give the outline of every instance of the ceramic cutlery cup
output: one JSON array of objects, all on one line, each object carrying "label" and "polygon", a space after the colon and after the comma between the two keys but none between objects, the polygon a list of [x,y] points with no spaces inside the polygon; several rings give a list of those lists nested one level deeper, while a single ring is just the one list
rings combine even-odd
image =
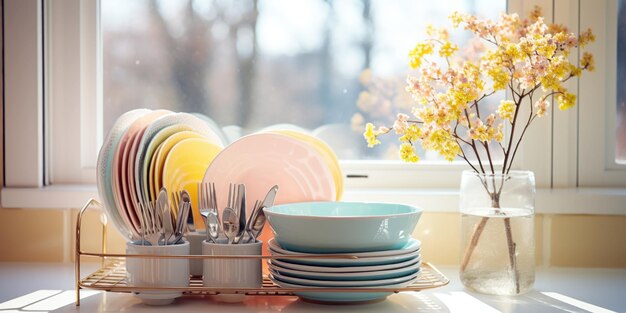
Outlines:
[{"label": "ceramic cutlery cup", "polygon": [[[213,258],[204,260],[203,283],[204,287],[231,288],[260,288],[262,285],[262,260],[259,258],[245,258],[238,259]],[[228,244],[228,239],[218,239],[216,243],[205,241],[203,243],[203,255],[256,255],[260,256],[262,252],[262,242],[258,241],[250,243]],[[239,302],[245,299],[245,294],[228,294],[222,291],[222,294],[215,296],[217,300],[225,302]]]},{"label": "ceramic cutlery cup", "polygon": [[[126,260],[127,281],[129,286],[140,287],[189,287],[189,259],[180,259],[136,258],[131,257]],[[129,242],[126,246],[126,254],[181,255],[189,255],[190,251],[190,244],[186,241],[180,244],[169,245],[165,246],[160,245],[152,246],[142,245],[138,242]],[[172,303],[176,298],[182,296],[181,292],[164,291],[154,290],[147,290],[134,293],[145,303],[151,305],[166,305]]]}]

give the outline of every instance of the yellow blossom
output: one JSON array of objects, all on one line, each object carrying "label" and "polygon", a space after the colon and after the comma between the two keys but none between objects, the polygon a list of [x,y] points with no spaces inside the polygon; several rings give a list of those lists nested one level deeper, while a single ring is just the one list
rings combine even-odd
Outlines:
[{"label": "yellow blossom", "polygon": [[493,82],[493,87],[494,91],[501,90],[505,89],[511,77],[510,76],[504,69],[500,68],[494,68],[489,68],[487,73],[491,78]]},{"label": "yellow blossom", "polygon": [[596,38],[591,29],[587,29],[587,30],[580,34],[579,39],[579,45],[584,48],[588,43],[593,42],[594,42]]},{"label": "yellow blossom", "polygon": [[449,41],[445,41],[443,45],[441,47],[439,51],[439,55],[442,57],[447,57],[445,58],[452,56],[458,49],[458,47],[450,42]]},{"label": "yellow blossom", "polygon": [[455,11],[452,14],[449,18],[452,22],[453,27],[456,28],[463,22],[464,16],[460,13]]},{"label": "yellow blossom", "polygon": [[407,162],[415,163],[419,161],[419,157],[416,154],[413,146],[409,143],[406,142],[401,144],[400,151],[400,155],[401,159]]},{"label": "yellow blossom", "polygon": [[421,66],[424,56],[428,55],[433,53],[434,46],[432,42],[419,42],[409,53],[409,61],[411,68],[415,69]]},{"label": "yellow blossom", "polygon": [[422,136],[422,132],[420,128],[416,124],[412,124],[405,128],[403,134],[404,135],[399,138],[400,141],[409,142],[415,142],[419,140]]},{"label": "yellow blossom", "polygon": [[594,59],[592,54],[588,52],[584,52],[582,57],[580,63],[583,68],[585,68],[590,71],[594,71],[595,67],[595,64]]},{"label": "yellow blossom", "polygon": [[504,130],[504,124],[500,123],[497,128],[492,138],[498,142],[502,142],[503,141],[504,133],[503,128]]},{"label": "yellow blossom", "polygon": [[576,95],[573,94],[566,91],[562,91],[557,97],[558,106],[560,110],[566,110],[574,106],[576,101]]},{"label": "yellow blossom", "polygon": [[378,133],[375,131],[374,126],[372,123],[367,123],[365,132],[363,134],[368,144],[368,147],[373,147],[381,143],[377,138]]},{"label": "yellow blossom", "polygon": [[510,122],[512,122],[515,110],[516,109],[515,104],[512,100],[501,100],[500,104],[496,112],[497,112],[501,119],[503,120],[507,120]]}]

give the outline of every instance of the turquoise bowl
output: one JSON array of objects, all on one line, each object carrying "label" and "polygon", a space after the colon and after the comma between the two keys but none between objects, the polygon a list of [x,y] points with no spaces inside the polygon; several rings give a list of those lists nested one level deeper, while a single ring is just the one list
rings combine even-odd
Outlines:
[{"label": "turquoise bowl", "polygon": [[399,249],[405,246],[412,234],[422,213],[423,209],[408,205],[384,203],[340,202],[303,202],[279,205],[264,209],[268,221],[278,242],[284,249],[298,252],[311,253],[337,253],[366,252]]}]

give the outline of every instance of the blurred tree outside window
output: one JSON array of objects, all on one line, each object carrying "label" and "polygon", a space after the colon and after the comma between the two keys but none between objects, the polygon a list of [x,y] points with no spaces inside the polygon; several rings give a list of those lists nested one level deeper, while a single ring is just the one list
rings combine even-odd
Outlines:
[{"label": "blurred tree outside window", "polygon": [[[408,52],[419,39],[425,37],[424,30],[428,24],[450,26],[448,16],[456,10],[496,19],[506,8],[506,0],[464,0],[442,1],[408,0],[243,0],[239,1],[217,0],[102,0],[104,128],[105,134],[119,115],[134,108],[162,108],[178,111],[203,113],[230,131],[237,130],[243,135],[267,127],[301,128],[327,141],[341,159],[398,159],[394,139],[390,138],[376,149],[367,149],[359,127],[364,121],[391,121],[398,112],[407,112],[412,102],[403,88],[408,71]],[[620,0],[620,52],[625,48],[624,0]],[[625,133],[624,88],[617,88],[622,94],[618,104],[621,120],[621,134]],[[469,38],[469,32],[452,33],[452,39],[463,46]],[[626,60],[620,55],[618,75],[625,73]],[[437,156],[422,153],[422,159],[436,160]],[[626,147],[619,147],[621,159],[626,159]]]}]

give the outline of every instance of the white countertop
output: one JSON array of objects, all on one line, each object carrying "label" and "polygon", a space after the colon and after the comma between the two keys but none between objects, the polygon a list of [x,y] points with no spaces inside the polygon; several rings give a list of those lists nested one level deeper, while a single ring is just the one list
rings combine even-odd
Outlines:
[{"label": "white countertop", "polygon": [[[296,297],[266,297],[258,296],[250,297],[242,304],[225,304],[216,302],[209,297],[185,297],[177,299],[172,305],[161,307],[147,306],[131,294],[109,293],[84,289],[80,292],[83,298],[80,308],[74,305],[75,294],[73,264],[4,263],[0,263],[0,313],[29,312],[33,313],[56,312],[202,312],[356,312],[382,312],[386,313],[405,312],[517,312],[626,312],[626,269],[591,269],[557,268],[538,269],[534,290],[524,295],[515,297],[490,296],[472,293],[464,290],[458,279],[457,269],[453,267],[442,267],[438,268],[452,281],[448,286],[428,291],[394,294],[384,302],[362,305],[322,305],[303,302]],[[89,268],[96,269],[95,265],[83,264],[83,276],[89,274]]]}]

